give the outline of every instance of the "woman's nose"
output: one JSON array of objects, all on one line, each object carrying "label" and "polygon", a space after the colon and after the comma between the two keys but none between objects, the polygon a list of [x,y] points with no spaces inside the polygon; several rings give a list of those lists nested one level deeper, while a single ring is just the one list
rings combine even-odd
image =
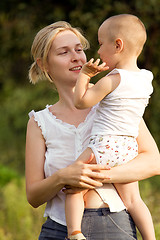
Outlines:
[{"label": "woman's nose", "polygon": [[71,58],[72,62],[79,60],[80,58],[79,54],[76,52],[72,52]]}]

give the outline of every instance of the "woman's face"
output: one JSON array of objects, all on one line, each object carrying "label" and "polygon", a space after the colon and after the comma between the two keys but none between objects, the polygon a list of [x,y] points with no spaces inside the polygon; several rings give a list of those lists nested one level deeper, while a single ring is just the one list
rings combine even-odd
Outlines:
[{"label": "woman's face", "polygon": [[65,31],[58,33],[58,34],[54,40],[53,40],[51,48],[49,52],[48,57],[47,71],[50,76],[53,80],[55,84],[60,83],[67,83],[70,81],[75,83],[77,79],[79,73],[83,65],[86,61],[86,56],[83,50],[81,43],[79,39],[73,32],[69,30],[65,30]]}]

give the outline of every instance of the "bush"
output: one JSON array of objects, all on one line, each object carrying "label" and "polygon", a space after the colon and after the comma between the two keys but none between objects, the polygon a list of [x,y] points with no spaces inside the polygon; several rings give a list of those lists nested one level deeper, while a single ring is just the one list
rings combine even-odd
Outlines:
[{"label": "bush", "polygon": [[21,240],[38,239],[39,231],[40,233],[41,226],[44,220],[43,217],[44,206],[40,207],[39,209],[35,209],[31,207],[28,203],[26,199],[25,186],[25,182],[23,178],[19,183],[13,180],[2,188],[1,193],[1,203],[2,203],[0,207],[0,240]]},{"label": "bush", "polygon": [[11,181],[11,180],[15,179],[20,180],[20,176],[19,175],[15,170],[8,168],[8,167],[1,164],[0,165],[0,185],[1,187],[5,185]]}]

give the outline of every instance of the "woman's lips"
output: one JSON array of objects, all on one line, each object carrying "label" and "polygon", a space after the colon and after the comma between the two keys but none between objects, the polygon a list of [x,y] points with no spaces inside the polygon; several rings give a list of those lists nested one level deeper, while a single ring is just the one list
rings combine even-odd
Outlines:
[{"label": "woman's lips", "polygon": [[82,67],[83,66],[77,66],[72,68],[68,69],[71,71],[80,71]]}]

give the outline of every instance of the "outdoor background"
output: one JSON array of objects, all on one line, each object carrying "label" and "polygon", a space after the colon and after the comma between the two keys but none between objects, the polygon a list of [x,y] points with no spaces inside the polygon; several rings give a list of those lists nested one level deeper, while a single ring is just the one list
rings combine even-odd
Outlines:
[{"label": "outdoor background", "polygon": [[[30,207],[26,200],[25,189],[24,171],[25,159],[25,141],[26,127],[28,119],[28,112],[33,109],[38,110],[43,109],[48,104],[53,104],[57,99],[57,95],[50,84],[46,82],[41,82],[35,86],[30,84],[28,78],[28,70],[31,63],[30,50],[33,39],[36,33],[43,27],[56,21],[65,20],[72,24],[75,27],[80,27],[91,44],[91,48],[86,52],[88,57],[97,57],[98,44],[97,39],[97,31],[100,24],[107,18],[115,14],[128,13],[135,14],[143,21],[146,27],[148,35],[148,39],[143,52],[139,60],[139,67],[149,69],[154,73],[154,92],[146,111],[144,118],[149,128],[159,147],[160,147],[160,74],[159,68],[160,66],[160,0],[124,0],[120,1],[108,0],[44,0],[26,0],[22,1],[14,0],[1,0],[0,3],[0,240],[37,240],[38,236],[43,219],[44,206],[37,209]],[[160,176],[140,182],[141,195],[151,212],[153,217],[157,238],[160,239]]]}]

